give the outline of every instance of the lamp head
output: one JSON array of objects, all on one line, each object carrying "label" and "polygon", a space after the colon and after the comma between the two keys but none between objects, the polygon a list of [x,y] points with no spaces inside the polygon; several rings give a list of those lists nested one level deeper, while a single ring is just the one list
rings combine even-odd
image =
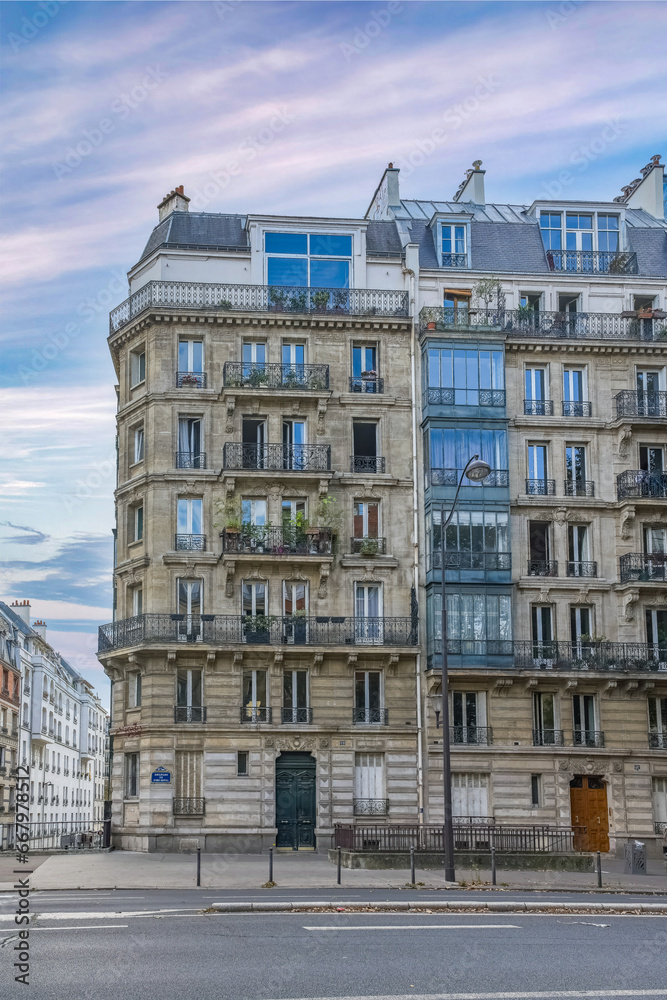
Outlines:
[{"label": "lamp head", "polygon": [[466,478],[472,481],[481,481],[491,474],[491,469],[489,465],[476,456],[469,464],[465,472]]}]

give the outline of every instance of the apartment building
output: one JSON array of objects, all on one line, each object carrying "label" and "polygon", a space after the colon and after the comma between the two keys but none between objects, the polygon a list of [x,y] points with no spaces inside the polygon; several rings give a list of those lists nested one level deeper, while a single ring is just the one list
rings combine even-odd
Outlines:
[{"label": "apartment building", "polygon": [[13,602],[10,607],[0,601],[0,630],[4,630],[6,651],[21,679],[20,697],[16,700],[15,762],[30,765],[30,793],[29,814],[34,836],[43,830],[62,829],[65,834],[72,823],[92,830],[103,816],[104,731],[107,713],[93,687],[56,652],[46,639],[46,622],[31,620],[29,600]]},{"label": "apartment building", "polygon": [[[0,668],[1,672],[0,703],[0,826],[9,825],[15,821],[16,770],[18,762],[18,727],[21,685],[20,662],[17,656],[13,630],[10,625],[0,617]],[[0,839],[0,845],[5,843],[4,832]]]},{"label": "apartment building", "polygon": [[112,681],[112,836],[116,846],[145,850],[178,850],[196,841],[206,850],[254,851],[274,843],[285,849],[323,849],[330,844],[334,825],[360,817],[411,823],[419,813],[419,674],[413,395],[411,385],[412,320],[401,244],[394,223],[362,220],[192,213],[181,187],[159,204],[159,221],[130,277],[130,298],[111,313],[109,344],[118,380],[118,444],[116,620],[100,629],[99,657]]},{"label": "apartment building", "polygon": [[[667,819],[667,466],[667,229],[664,219],[664,168],[656,156],[617,198],[594,202],[540,201],[518,206],[487,203],[481,161],[475,161],[452,200],[406,200],[399,196],[399,172],[388,165],[366,217],[395,223],[408,259],[418,254],[418,311],[421,354],[422,445],[426,627],[424,760],[427,775],[426,818],[436,823],[442,818],[441,667],[441,573],[445,566],[454,808],[459,815],[492,816],[503,822],[573,824],[583,828],[578,847],[612,850],[629,836],[640,837],[657,853]],[[442,539],[441,510],[448,511],[467,458],[478,453],[493,471],[482,483],[463,482],[457,513]]]}]

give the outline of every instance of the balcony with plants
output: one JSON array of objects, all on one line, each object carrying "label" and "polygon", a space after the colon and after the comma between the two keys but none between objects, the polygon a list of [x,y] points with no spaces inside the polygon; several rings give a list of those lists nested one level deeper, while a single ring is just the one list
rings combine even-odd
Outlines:
[{"label": "balcony with plants", "polygon": [[315,392],[328,391],[330,387],[329,378],[329,366],[322,364],[283,364],[263,362],[226,362],[223,369],[223,385],[225,389],[242,389],[284,392]]}]

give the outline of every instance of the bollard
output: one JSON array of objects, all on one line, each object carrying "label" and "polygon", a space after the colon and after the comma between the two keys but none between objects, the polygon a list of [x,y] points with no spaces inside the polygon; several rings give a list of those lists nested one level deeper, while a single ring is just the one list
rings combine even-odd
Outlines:
[{"label": "bollard", "polygon": [[197,850],[197,862],[196,879],[196,883],[197,887],[200,887],[201,881],[201,849],[198,845]]},{"label": "bollard", "polygon": [[273,848],[269,848],[269,882],[273,882]]},{"label": "bollard", "polygon": [[415,851],[414,847],[410,847],[410,856],[411,878],[411,882],[413,885],[416,884],[415,869],[415,860],[414,851]]},{"label": "bollard", "polygon": [[602,876],[601,857],[601,853],[599,850],[596,855],[597,880],[597,884],[598,888],[602,888]]},{"label": "bollard", "polygon": [[341,886],[342,870],[342,851],[341,847],[338,847],[337,856],[337,884]]},{"label": "bollard", "polygon": [[496,872],[496,865],[495,848],[493,845],[491,848],[491,877],[492,885],[497,885]]}]

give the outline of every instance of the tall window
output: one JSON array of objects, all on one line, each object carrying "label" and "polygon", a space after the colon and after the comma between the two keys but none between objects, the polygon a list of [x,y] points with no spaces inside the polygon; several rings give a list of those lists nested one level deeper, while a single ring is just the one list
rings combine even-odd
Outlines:
[{"label": "tall window", "polygon": [[552,404],[548,399],[548,370],[544,367],[531,367],[525,369],[525,385],[524,412],[529,415],[552,415]]},{"label": "tall window", "polygon": [[[504,369],[503,352],[499,350],[457,349],[449,347],[428,347],[428,401],[445,405],[502,405],[504,401]],[[431,393],[431,389],[439,389],[443,391]],[[494,395],[492,390],[499,390],[499,394]]]},{"label": "tall window", "polygon": [[144,427],[140,427],[134,429],[134,464],[144,461]]},{"label": "tall window", "polygon": [[282,347],[282,365],[298,373],[305,363],[305,357],[306,345],[302,343],[283,342]]},{"label": "tall window", "polygon": [[449,225],[443,224],[441,228],[442,250],[442,267],[455,266],[464,266],[466,262],[466,226],[461,224]]},{"label": "tall window", "polygon": [[203,468],[206,462],[202,453],[202,428],[200,418],[181,417],[179,421],[178,434],[178,457],[177,468]]},{"label": "tall window", "polygon": [[377,421],[372,422],[353,420],[353,451],[351,471],[355,472],[372,474],[384,472],[384,461],[378,454],[379,425]]},{"label": "tall window", "polygon": [[140,672],[128,674],[129,696],[128,706],[131,708],[141,707],[142,677]]},{"label": "tall window", "polygon": [[263,581],[243,581],[242,588],[242,615],[248,616],[267,615],[267,583]]},{"label": "tall window", "polygon": [[377,501],[358,501],[354,503],[354,515],[353,519],[354,531],[354,538],[359,539],[370,538],[377,539],[379,535],[380,519],[380,503]]},{"label": "tall window", "polygon": [[587,399],[587,387],[586,368],[563,368],[563,415],[568,416],[585,416],[587,408],[583,405]]},{"label": "tall window", "polygon": [[283,699],[282,722],[295,724],[302,723],[308,723],[310,719],[309,704],[308,670],[286,670],[283,675]]},{"label": "tall window", "polygon": [[531,614],[532,636],[534,647],[533,652],[533,656],[539,658],[550,658],[554,655],[549,646],[554,637],[553,626],[553,608],[549,605],[533,605],[531,609]]},{"label": "tall window", "polygon": [[355,583],[355,641],[360,642],[382,642],[382,592],[380,584],[373,584]]},{"label": "tall window", "polygon": [[145,350],[133,351],[130,355],[130,376],[131,386],[133,387],[145,381],[146,367],[146,357]]},{"label": "tall window", "polygon": [[372,724],[380,724],[385,722],[385,713],[383,709],[382,673],[378,671],[358,671],[355,675],[355,702],[354,719],[355,723]]},{"label": "tall window", "polygon": [[349,288],[353,238],[349,235],[266,232],[265,237],[265,251],[267,259],[267,283],[272,286],[289,286],[335,288]]},{"label": "tall window", "polygon": [[598,239],[598,249],[601,251],[608,251],[613,252],[619,250],[619,216],[600,214],[597,217]]},{"label": "tall window", "polygon": [[547,445],[537,444],[528,444],[528,482],[529,480],[528,492],[543,493],[547,493],[548,489],[548,474],[549,470],[548,459],[548,449]]},{"label": "tall window", "polygon": [[505,430],[495,430],[483,428],[474,428],[432,427],[427,441],[429,455],[430,477],[432,485],[456,485],[469,458],[475,454],[479,454],[481,460],[488,463],[492,471],[491,475],[480,482],[466,481],[466,486],[493,485],[508,485],[507,434]]},{"label": "tall window", "polygon": [[590,653],[590,645],[593,629],[591,608],[584,606],[571,606],[570,611],[570,624],[571,638],[573,649],[573,655],[578,658],[586,656]]},{"label": "tall window", "polygon": [[244,670],[243,679],[243,704],[242,719],[247,721],[258,722],[268,721],[267,698],[268,689],[267,684],[267,673],[265,669]]},{"label": "tall window", "polygon": [[593,230],[592,215],[588,214],[566,213],[566,249],[576,251],[589,251],[593,249]]},{"label": "tall window", "polygon": [[177,750],[175,756],[175,783],[174,812],[179,811],[187,815],[197,815],[203,813],[202,784],[202,761],[203,755],[201,751],[185,750]]},{"label": "tall window", "polygon": [[461,819],[487,818],[489,814],[488,793],[489,775],[482,773],[452,773],[452,811],[454,816]]},{"label": "tall window", "polygon": [[144,511],[143,505],[130,507],[131,527],[131,540],[134,542],[141,541],[143,537]]},{"label": "tall window", "polygon": [[573,745],[595,746],[599,744],[598,733],[597,716],[595,696],[591,694],[574,694],[573,699]]},{"label": "tall window", "polygon": [[451,698],[451,716],[452,722],[451,737],[452,743],[465,744],[475,744],[488,745],[488,732],[486,726],[486,694],[482,692],[467,692],[453,691]]},{"label": "tall window", "polygon": [[139,794],[139,753],[130,753],[125,755],[125,796],[128,798],[136,798]]},{"label": "tall window", "polygon": [[650,474],[659,476],[662,475],[664,468],[664,451],[662,446],[658,445],[640,445],[639,449],[640,469]]},{"label": "tall window", "polygon": [[[449,647],[454,643],[457,651],[467,655],[484,655],[487,651],[487,644],[502,654],[504,648],[501,643],[512,640],[511,599],[510,595],[477,593],[447,593],[447,628]],[[433,595],[433,633],[437,639],[441,640],[441,594],[437,593]]]},{"label": "tall window", "polygon": [[587,489],[586,481],[587,475],[586,448],[582,445],[566,445],[566,491],[568,495],[586,495]]},{"label": "tall window", "polygon": [[[130,592],[132,611],[133,616],[139,616],[143,614],[143,588],[140,586],[136,586],[131,588]],[[76,721],[76,711],[73,719]]]},{"label": "tall window", "polygon": [[266,363],[266,346],[265,342],[245,341],[242,347],[243,375],[244,379],[249,379],[253,385],[253,372],[259,372],[256,378],[261,385],[262,371]]},{"label": "tall window", "polygon": [[377,392],[380,388],[378,381],[378,373],[377,344],[354,344],[352,348],[352,370],[351,391],[373,393]]},{"label": "tall window", "polygon": [[662,662],[667,661],[667,608],[655,608],[651,609],[647,608],[645,611],[645,618],[647,642],[652,648],[652,653],[654,658]]},{"label": "tall window", "polygon": [[355,753],[354,808],[355,815],[384,815],[386,811],[384,769],[384,755],[377,753]]},{"label": "tall window", "polygon": [[540,217],[540,225],[542,236],[544,246],[546,250],[558,250],[562,249],[562,217],[560,213],[546,212],[541,212]]},{"label": "tall window", "polygon": [[180,668],[177,673],[176,722],[203,722],[203,696],[202,671],[198,669],[192,669]]},{"label": "tall window", "polygon": [[650,748],[667,749],[667,697],[651,697],[648,700],[649,744]]},{"label": "tall window", "polygon": [[661,830],[667,829],[667,777],[653,777],[652,782],[653,814],[654,820]]},{"label": "tall window", "polygon": [[192,373],[201,375],[203,371],[203,342],[199,340],[181,340],[179,343],[178,366],[179,373]]},{"label": "tall window", "polygon": [[283,468],[299,470],[307,467],[307,456],[305,447],[306,441],[306,424],[305,420],[284,419],[282,426],[283,450]]},{"label": "tall window", "polygon": [[202,630],[201,615],[203,610],[202,593],[203,581],[199,579],[180,578],[177,582],[178,610],[178,640],[191,642],[202,640]]},{"label": "tall window", "polygon": [[307,637],[308,587],[307,582],[283,580],[283,615],[286,620],[283,624],[283,638],[286,642],[298,644],[305,644]]},{"label": "tall window", "polygon": [[[508,528],[509,515],[505,512],[474,510],[457,510],[446,529],[445,538],[445,552],[450,555],[445,559],[445,567],[477,569],[492,569],[509,568],[509,561],[488,559],[489,554],[509,553]],[[441,555],[442,549],[441,510],[435,507],[427,516],[426,522],[427,534],[427,553],[431,542],[434,555],[433,565],[438,566],[442,565]]]},{"label": "tall window", "polygon": [[591,576],[589,546],[589,526],[584,524],[569,524],[568,529],[568,576]]},{"label": "tall window", "polygon": [[562,739],[556,723],[556,696],[550,692],[533,692],[533,743],[538,746],[555,745],[562,745]]},{"label": "tall window", "polygon": [[[202,508],[203,502],[201,498],[178,498],[177,503],[177,549],[201,548],[202,536]],[[195,537],[199,541],[198,545]]]}]

